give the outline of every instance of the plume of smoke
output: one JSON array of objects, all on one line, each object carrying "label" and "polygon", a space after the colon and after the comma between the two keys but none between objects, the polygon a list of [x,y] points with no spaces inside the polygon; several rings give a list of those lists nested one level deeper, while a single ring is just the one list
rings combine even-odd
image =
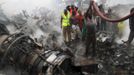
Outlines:
[{"label": "plume of smoke", "polygon": [[1,6],[2,6],[0,3],[0,23],[4,24],[8,24],[9,23],[9,19],[5,13],[4,15],[4,12]]},{"label": "plume of smoke", "polygon": [[[112,7],[113,13],[120,18],[124,17],[124,16],[129,14],[130,12],[130,10],[133,6],[134,8],[134,5],[133,4],[123,5],[119,4],[121,5],[119,5]],[[117,39],[117,42],[120,43],[121,43],[121,40],[126,40],[124,41],[128,40],[129,32],[130,32],[129,25],[129,20],[125,20],[124,23],[125,27],[123,31],[123,37],[122,35],[121,39]]]},{"label": "plume of smoke", "polygon": [[[61,30],[60,25],[60,16],[59,16],[60,14],[57,15],[57,12],[55,12],[44,7],[40,7],[42,8],[37,8],[34,10],[32,11],[34,12],[29,14],[26,10],[22,10],[22,12],[18,14],[13,15],[10,17],[10,21],[9,22],[7,21],[4,23],[7,27],[11,34],[18,32],[22,32],[26,34],[32,36],[30,37],[35,38],[39,39],[37,41],[44,44],[45,45],[46,45],[50,48],[52,48],[54,46],[54,42],[57,46],[59,46],[63,45],[63,40],[61,39],[63,39]],[[2,72],[3,75],[5,74],[6,75],[20,75],[20,72],[15,72],[13,68],[14,67],[9,67],[7,66],[6,69],[3,69]],[[6,17],[7,19],[7,16],[3,13],[3,9],[2,11],[0,7],[0,21],[5,20]],[[1,71],[0,73],[1,75]],[[8,67],[8,70],[7,68]]]},{"label": "plume of smoke", "polygon": [[[49,45],[49,47],[52,47],[53,45],[53,43],[55,43],[59,46],[62,45],[63,41],[62,38],[61,34],[62,35],[61,29],[60,26],[60,19],[58,15],[57,16],[55,12],[44,7],[42,7],[40,8],[32,10],[35,11],[31,14],[25,14],[28,13],[24,10],[23,9],[22,13],[15,15],[11,17],[11,22],[8,26],[8,30],[9,29],[11,33],[20,32],[22,32],[31,36],[38,39],[38,42],[43,43],[45,45]],[[56,40],[53,40],[54,39]]]},{"label": "plume of smoke", "polygon": [[[9,25],[6,25],[11,34],[18,32],[22,32],[26,34],[31,36],[32,38],[36,38],[38,39],[37,42],[43,43],[44,46],[48,46],[50,48],[48,49],[53,49],[54,45],[57,45],[58,47],[63,45],[63,40],[61,39],[63,39],[61,30],[60,25],[60,19],[58,15],[57,16],[55,12],[44,7],[40,7],[42,8],[35,9],[36,13],[34,15],[34,11],[32,14],[28,14],[26,10],[24,10],[20,13],[12,16],[10,19],[10,23],[7,24]],[[18,72],[14,72],[14,69],[12,68],[10,69],[9,69],[5,71],[4,70],[4,75],[6,72],[6,75],[11,75],[11,74],[15,75],[19,75]]]}]

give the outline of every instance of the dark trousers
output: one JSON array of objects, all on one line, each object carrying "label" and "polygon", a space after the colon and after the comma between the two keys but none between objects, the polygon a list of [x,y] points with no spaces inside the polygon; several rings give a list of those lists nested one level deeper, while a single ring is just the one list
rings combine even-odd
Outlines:
[{"label": "dark trousers", "polygon": [[130,32],[128,40],[128,45],[130,45],[133,40],[134,36],[134,30],[130,30]]},{"label": "dark trousers", "polygon": [[91,35],[92,34],[88,35],[87,34],[86,41],[86,50],[85,54],[87,57],[89,53],[89,49],[91,45],[92,47],[92,56],[95,56],[96,55],[95,50],[96,52],[96,38],[95,34]]}]

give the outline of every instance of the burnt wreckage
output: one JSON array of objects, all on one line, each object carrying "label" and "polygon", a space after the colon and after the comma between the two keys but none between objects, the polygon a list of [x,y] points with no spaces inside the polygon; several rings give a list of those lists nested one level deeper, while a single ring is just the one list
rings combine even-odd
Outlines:
[{"label": "burnt wreckage", "polygon": [[77,75],[81,75],[83,73],[79,73],[81,72],[77,67],[77,72],[75,69],[76,67],[73,66],[71,61],[71,57],[65,52],[61,50],[46,50],[42,47],[40,46],[31,38],[29,36],[22,33],[18,33],[10,35],[5,25],[1,24],[0,25],[0,40],[1,38],[0,45],[1,43],[0,48],[1,46],[0,50],[1,62],[0,62],[2,67],[4,66],[2,65],[12,64],[17,68],[21,68],[22,71],[24,71],[28,72],[29,75],[57,75],[61,74],[66,75],[75,75],[72,73],[77,73]]},{"label": "burnt wreckage", "polygon": [[[97,54],[96,58],[98,59],[97,64],[90,64],[83,66],[75,66],[74,62],[72,60],[74,59],[71,55],[67,54],[67,51],[65,51],[58,49],[52,50],[46,49],[41,46],[38,45],[30,36],[26,35],[23,33],[18,33],[10,35],[5,25],[1,24],[0,25],[0,48],[1,66],[9,64],[11,64],[17,68],[21,68],[22,71],[24,71],[28,72],[29,75],[61,75],[59,74],[66,75],[84,75],[83,72],[93,73],[96,75],[118,75],[122,73],[126,75],[133,75],[134,73],[134,49],[133,47],[129,48],[126,47],[122,44],[118,44],[114,42],[114,35],[111,34],[113,33],[103,32],[99,32],[97,35]],[[24,74],[22,73],[22,75],[26,75]]]},{"label": "burnt wreckage", "polygon": [[115,37],[116,36],[112,33],[104,32],[99,32],[97,35],[97,57],[99,60],[98,65],[99,69],[98,73],[100,74],[109,75],[133,75],[134,73],[134,48],[133,46],[129,47],[128,47],[123,43],[124,44],[119,44],[115,42],[114,43]]}]

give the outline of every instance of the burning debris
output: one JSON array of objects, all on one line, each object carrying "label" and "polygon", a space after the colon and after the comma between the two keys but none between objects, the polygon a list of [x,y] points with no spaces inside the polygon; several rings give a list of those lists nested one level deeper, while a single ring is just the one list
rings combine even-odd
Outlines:
[{"label": "burning debris", "polygon": [[[18,31],[13,34],[9,34],[13,31],[8,31],[8,30],[5,25],[1,24],[0,27],[1,31],[0,29],[1,36],[0,37],[4,39],[1,39],[1,47],[0,51],[1,57],[1,67],[3,67],[9,65],[13,66],[17,70],[21,70],[21,74],[25,75],[25,71],[26,72],[30,75],[44,74],[45,75],[55,75],[68,73],[68,68],[70,71],[69,73],[73,73],[70,68],[71,66],[71,59],[69,55],[65,53],[67,53],[67,51],[65,52],[61,49],[56,47],[58,47],[59,46],[54,47],[55,45],[53,44],[57,44],[58,46],[58,42],[60,42],[62,42],[57,39],[61,36],[61,33],[56,31],[54,28],[53,30],[51,26],[52,26],[55,28],[56,28],[56,24],[55,26],[52,25],[56,23],[57,22],[52,23],[54,18],[49,16],[49,14],[47,15],[48,12],[47,11],[45,15],[43,14],[37,19],[27,16],[23,11],[23,14],[16,15],[8,26],[13,26],[14,29]],[[39,32],[36,34],[39,34],[41,31],[42,33],[41,35],[36,35],[35,32]],[[38,43],[42,43],[41,47]],[[31,38],[31,36],[34,36],[35,38]],[[69,65],[70,66],[66,67],[65,66]],[[6,35],[6,37],[2,37]],[[36,37],[38,39],[35,39]],[[47,17],[48,19],[45,18]],[[47,30],[46,28],[47,26]],[[60,43],[59,44],[60,47]],[[51,30],[50,28],[51,27]],[[41,29],[42,28],[44,29]],[[38,31],[35,31],[36,30]],[[42,40],[44,41],[41,41]],[[64,68],[64,71],[63,69]],[[50,73],[52,74],[49,74]]]},{"label": "burning debris", "polygon": [[[1,32],[5,32],[4,34],[1,34],[1,36],[5,35],[9,36],[3,40],[1,44],[1,66],[3,66],[3,67],[10,64],[18,70],[18,69],[22,71],[22,74],[20,75],[23,75],[23,72],[28,72],[29,75],[37,75],[41,74],[46,75],[56,75],[61,74],[72,75],[70,74],[75,75],[72,73],[76,73],[79,74],[79,71],[78,73],[74,70],[72,69],[75,68],[72,64],[71,57],[62,50],[56,49],[52,50],[46,49],[45,48],[41,46],[37,43],[29,36],[23,33],[19,33],[13,34],[11,35],[6,33],[3,29],[3,31],[1,29]],[[3,25],[2,25],[1,26],[5,26]],[[5,27],[1,27],[3,28]]]},{"label": "burning debris", "polygon": [[[8,20],[8,24],[0,24],[0,61],[1,59],[0,66],[3,68],[8,67],[6,66],[16,70],[13,70],[18,72],[17,75],[87,75],[91,74],[96,75],[133,75],[134,73],[134,59],[133,61],[134,55],[134,51],[133,45],[131,48],[127,48],[124,44],[119,44],[115,42],[116,36],[114,33],[108,32],[99,32],[95,35],[97,35],[97,46],[96,55],[95,59],[91,59],[85,58],[80,57],[85,49],[85,43],[84,43],[79,40],[74,41],[70,43],[70,46],[66,46],[66,45],[63,40],[62,33],[60,27],[60,23],[59,16],[55,16],[55,15],[54,11],[49,10],[45,8],[38,8],[40,9],[35,9],[35,10],[34,14],[28,14],[27,11],[23,10],[22,13],[12,16],[9,22],[9,18]],[[9,74],[7,73],[6,75],[11,75],[10,71]],[[115,9],[113,6],[113,9],[117,10],[119,9]],[[123,74],[118,74],[118,73],[122,73]],[[6,72],[8,71],[3,71]]]}]

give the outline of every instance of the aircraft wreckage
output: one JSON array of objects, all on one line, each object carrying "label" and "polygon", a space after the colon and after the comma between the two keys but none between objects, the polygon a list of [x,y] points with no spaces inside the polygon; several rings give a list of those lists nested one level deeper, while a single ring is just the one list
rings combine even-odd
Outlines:
[{"label": "aircraft wreckage", "polygon": [[71,73],[69,74],[66,73],[72,72],[73,74],[75,71],[73,72],[73,66],[71,62],[71,57],[64,52],[60,50],[46,50],[40,46],[31,38],[29,36],[22,33],[18,33],[10,35],[6,27],[2,24],[0,24],[0,36],[1,42],[0,40],[1,47],[0,51],[1,61],[1,66],[5,65],[6,66],[8,64],[12,64],[16,66],[16,68],[20,66],[23,71],[27,71],[29,74],[30,75],[41,75],[39,74],[46,75],[57,75],[62,74],[67,75],[71,75]]},{"label": "aircraft wreckage", "polygon": [[[71,52],[64,50],[60,49],[56,49],[52,50],[44,48],[44,47],[39,45],[36,41],[29,36],[24,33],[20,33],[10,34],[5,25],[1,24],[0,25],[0,65],[1,67],[5,67],[7,64],[11,64],[11,65],[21,69],[23,73],[24,71],[29,73],[27,74],[29,75],[86,75],[94,73],[92,74],[96,75],[133,75],[134,73],[134,47],[127,48],[126,46],[122,44],[118,44],[114,42],[115,36],[114,37],[113,33],[103,32],[99,32],[95,35],[97,35],[97,52],[96,50],[97,55],[95,61],[95,62],[89,64],[89,63],[82,65],[84,64],[77,65],[74,63],[75,55],[70,55]],[[116,22],[119,20],[110,20],[106,18],[99,12],[97,13],[105,19],[111,22]],[[95,7],[97,7],[94,2],[93,4],[94,8],[97,12],[99,10]],[[93,60],[87,59],[84,61],[80,61],[82,62],[91,61]],[[121,21],[129,17],[130,16],[128,16],[118,21]],[[24,74],[22,73],[22,75],[26,75]]]},{"label": "aircraft wreckage", "polygon": [[[9,32],[5,26],[6,25],[0,24],[0,46],[1,66],[3,67],[7,65],[8,64],[12,64],[17,68],[21,68],[22,71],[25,71],[29,73],[29,75],[85,75],[84,72],[91,73],[93,73],[97,75],[116,75],[116,72],[120,72],[120,75],[123,75],[125,72],[125,75],[132,75],[134,72],[134,56],[132,51],[134,48],[126,48],[124,45],[120,44],[116,44],[113,42],[114,38],[110,33],[104,32],[99,32],[97,35],[97,56],[98,60],[97,63],[92,64],[88,64],[77,66],[73,63],[74,57],[70,56],[67,51],[59,50],[61,49],[50,50],[46,49],[39,45],[38,44],[36,41],[29,36],[22,33],[9,34]],[[105,40],[102,39],[106,38],[105,39]]]}]

